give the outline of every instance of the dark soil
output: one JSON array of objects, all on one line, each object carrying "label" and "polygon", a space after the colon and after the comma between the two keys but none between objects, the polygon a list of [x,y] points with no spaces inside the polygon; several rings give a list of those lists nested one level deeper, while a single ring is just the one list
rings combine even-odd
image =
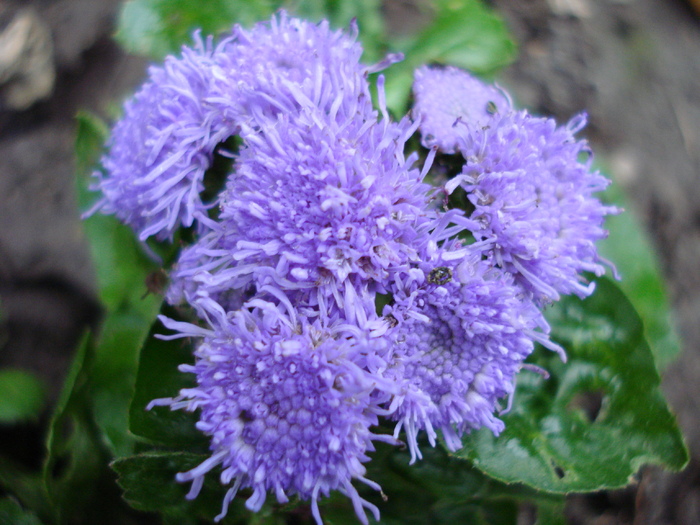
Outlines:
[{"label": "dark soil", "polygon": [[[560,122],[585,109],[591,117],[587,133],[597,153],[609,162],[614,178],[625,188],[655,244],[668,285],[685,351],[664,375],[664,389],[686,435],[693,458],[687,470],[677,475],[650,468],[643,471],[640,482],[626,491],[571,498],[567,514],[571,523],[700,524],[700,401],[695,399],[700,381],[700,83],[700,21],[688,2],[673,0],[494,0],[520,44],[520,58],[501,78],[520,103],[539,113],[555,115]],[[3,107],[0,116],[0,321],[1,367],[24,367],[43,376],[56,397],[74,346],[83,326],[95,319],[94,276],[83,240],[73,188],[73,119],[78,110],[87,109],[102,115],[144,78],[145,61],[124,55],[111,39],[118,2],[114,0],[26,0],[22,2],[0,2],[0,32],[10,10],[31,6],[52,37],[56,82],[48,98],[25,109],[12,108],[0,86]],[[387,0],[392,4],[406,4],[404,0]]]}]

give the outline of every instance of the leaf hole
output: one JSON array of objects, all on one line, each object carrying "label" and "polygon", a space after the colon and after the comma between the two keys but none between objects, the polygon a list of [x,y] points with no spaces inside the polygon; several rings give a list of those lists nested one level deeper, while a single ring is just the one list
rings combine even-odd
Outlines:
[{"label": "leaf hole", "polygon": [[594,390],[588,390],[576,393],[567,408],[570,410],[577,410],[582,412],[588,420],[589,422],[593,423],[597,421],[600,416],[606,397],[605,392],[601,389],[596,389]]},{"label": "leaf hole", "polygon": [[552,462],[552,466],[555,473],[558,478],[559,479],[563,479],[566,475],[564,470],[563,469],[563,468],[558,465],[553,461]]}]

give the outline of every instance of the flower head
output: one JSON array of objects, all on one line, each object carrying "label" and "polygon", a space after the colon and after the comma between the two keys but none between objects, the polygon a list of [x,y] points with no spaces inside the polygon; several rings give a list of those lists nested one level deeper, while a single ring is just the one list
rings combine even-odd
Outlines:
[{"label": "flower head", "polygon": [[[349,32],[332,31],[326,21],[314,24],[280,13],[248,30],[238,26],[215,48],[210,39],[150,70],[149,80],[125,107],[125,116],[116,124],[96,187],[104,194],[97,207],[131,225],[142,237],[170,238],[180,225],[195,226],[195,242],[182,250],[172,272],[167,301],[189,303],[199,317],[200,326],[161,318],[176,334],[162,338],[196,337],[195,363],[180,368],[196,377],[197,386],[151,404],[199,412],[198,428],[210,438],[211,458],[176,478],[193,484],[187,498],[197,497],[206,474],[216,468],[228,490],[218,522],[241,487],[253,490],[246,507],[258,512],[271,492],[281,504],[292,496],[311,501],[314,518],[321,524],[318,500],[336,489],[349,496],[362,523],[367,523],[366,508],[378,519],[378,509],[359,496],[354,481],[380,489],[364,475],[375,440],[396,444],[403,428],[413,460],[420,457],[416,435],[424,430],[433,446],[439,429],[453,452],[461,446],[461,435],[485,426],[497,435],[504,426],[497,416],[500,400],[514,392],[515,377],[537,342],[563,355],[563,350],[549,340],[549,328],[538,308],[565,292],[586,296],[593,288],[583,283],[582,271],[603,272],[594,242],[604,236],[603,218],[617,209],[603,205],[592,195],[606,186],[607,180],[591,168],[586,142],[574,139],[586,120],[579,116],[564,127],[513,109],[506,93],[455,68],[422,67],[416,72],[414,117],[393,122],[387,113],[382,76],[377,80],[378,110],[373,109],[367,74],[395,61],[395,56],[370,67],[359,63],[362,52],[354,23]],[[470,211],[439,208],[424,178],[438,150],[463,156],[463,170],[439,191],[466,190]],[[203,180],[217,145],[235,133],[242,142],[223,190],[210,202],[202,202]],[[424,145],[430,148],[422,170],[416,168],[417,152],[405,157],[404,146],[420,125]],[[394,437],[372,432],[380,414],[396,424]],[[377,313],[379,296],[389,302]]]},{"label": "flower head", "polygon": [[240,153],[234,168],[235,172],[221,198],[221,212],[217,229],[184,253],[173,276],[176,287],[170,297],[175,300],[187,290],[191,299],[193,290],[218,297],[233,290],[257,290],[271,282],[286,293],[294,293],[296,304],[316,305],[320,315],[327,316],[333,307],[342,308],[350,321],[374,316],[374,299],[364,292],[380,289],[391,273],[416,257],[416,246],[434,214],[426,206],[428,186],[421,183],[421,173],[412,166],[414,158],[404,159],[402,147],[415,128],[408,119],[395,124],[386,118],[379,120],[376,112],[352,115],[341,121],[310,102],[293,114],[283,113],[255,121],[255,126],[242,125],[241,135],[249,146]]},{"label": "flower head", "polygon": [[372,109],[367,73],[371,68],[361,63],[362,47],[357,40],[358,30],[354,22],[348,31],[331,30],[327,20],[316,24],[302,19],[290,17],[282,10],[268,22],[256,24],[251,30],[235,25],[231,37],[221,44],[222,51],[212,71],[212,86],[211,99],[226,113],[238,118],[241,114],[255,118],[260,115],[268,117],[281,113],[293,114],[301,107],[311,104],[325,113],[331,113],[339,119],[345,119],[354,113],[368,114]]},{"label": "flower head", "polygon": [[534,330],[548,328],[539,311],[508,274],[490,265],[474,247],[443,250],[434,247],[417,266],[397,278],[393,293],[393,303],[383,311],[398,321],[393,335],[395,365],[387,373],[402,384],[402,393],[394,397],[391,419],[399,422],[396,432],[405,427],[413,460],[420,455],[416,440],[417,432],[425,430],[430,441],[434,444],[435,430],[440,428],[450,450],[461,448],[461,434],[484,426],[498,435],[504,425],[494,414],[501,398],[513,393],[515,376],[534,347],[534,340],[539,340],[554,350],[562,350],[549,342],[546,334]]},{"label": "flower head", "polygon": [[191,226],[196,219],[206,216],[207,205],[202,202],[199,195],[203,188],[204,173],[210,165],[216,145],[235,133],[237,128],[236,123],[223,121],[219,112],[205,101],[209,91],[209,69],[216,53],[211,44],[198,39],[194,48],[183,47],[182,58],[168,57],[162,67],[152,66],[149,71],[149,79],[136,94],[125,104],[123,117],[114,126],[108,144],[109,151],[102,159],[104,173],[96,173],[97,180],[93,187],[103,193],[95,208],[114,215],[137,231],[142,240],[154,235],[161,239],[169,238],[179,225]]},{"label": "flower head", "polygon": [[125,113],[112,130],[108,152],[103,159],[104,174],[96,173],[97,181],[94,186],[104,195],[94,208],[113,214],[136,230],[142,240],[154,235],[160,239],[171,238],[175,229],[182,225],[188,227],[196,222],[207,223],[207,210],[219,202],[204,203],[201,198],[205,172],[210,167],[216,146],[237,133],[242,122],[255,129],[257,118],[267,118],[281,112],[294,113],[299,106],[310,104],[342,120],[355,113],[366,114],[372,111],[367,74],[370,68],[359,63],[362,47],[356,42],[357,28],[350,34],[330,30],[327,22],[316,24],[290,17],[282,11],[265,23],[260,23],[250,30],[235,26],[231,36],[215,46],[198,38],[194,48],[183,47],[182,58],[168,57],[162,67],[151,67],[149,79],[137,94],[125,104]]},{"label": "flower head", "polygon": [[413,113],[422,122],[420,127],[423,145],[427,147],[438,146],[440,150],[446,153],[454,153],[457,149],[461,135],[460,123],[476,126],[487,126],[495,114],[507,113],[511,108],[511,104],[504,92],[493,86],[482,82],[465,71],[451,66],[442,67],[432,66],[424,66],[416,69],[413,90],[415,101]]},{"label": "flower head", "polygon": [[211,457],[192,470],[178,474],[177,481],[193,483],[188,498],[196,498],[206,474],[217,466],[221,466],[220,481],[230,486],[217,521],[225,516],[228,505],[241,487],[254,490],[245,505],[254,512],[260,510],[269,492],[274,493],[279,503],[285,503],[294,495],[311,502],[316,522],[321,523],[317,500],[335,490],[341,490],[350,497],[360,520],[367,523],[363,507],[370,509],[378,520],[377,508],[361,498],[351,483],[356,479],[378,489],[378,485],[364,478],[368,452],[373,450],[372,440],[387,439],[373,434],[369,429],[378,422],[372,394],[377,382],[356,364],[368,350],[367,343],[343,332],[308,323],[301,317],[290,317],[275,304],[258,302],[228,315],[223,314],[210,331],[163,318],[165,324],[179,332],[175,337],[204,336],[196,351],[194,366],[184,365],[180,369],[196,375],[197,387],[182,390],[177,398],[156,400],[150,405],[169,405],[172,409],[199,410],[198,428],[211,438]]},{"label": "flower head", "polygon": [[603,224],[606,215],[618,212],[617,208],[603,204],[594,194],[606,188],[610,181],[591,168],[592,158],[586,142],[575,138],[574,134],[586,124],[585,116],[574,117],[566,126],[558,127],[553,119],[534,117],[523,111],[509,113],[494,121],[489,128],[474,130],[464,127],[460,151],[466,160],[461,173],[447,184],[448,191],[460,184],[468,193],[468,197],[475,208],[471,216],[477,225],[472,232],[477,239],[492,243],[489,252],[494,264],[517,276],[520,283],[533,293],[538,300],[545,302],[557,300],[560,294],[575,294],[583,298],[593,292],[593,285],[583,282],[582,271],[601,275],[605,270],[597,253],[595,242],[608,236]]}]

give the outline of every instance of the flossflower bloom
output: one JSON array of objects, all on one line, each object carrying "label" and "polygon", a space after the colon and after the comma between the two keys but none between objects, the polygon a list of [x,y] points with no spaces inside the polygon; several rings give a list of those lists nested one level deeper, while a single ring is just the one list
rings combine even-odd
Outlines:
[{"label": "flossflower bloom", "polygon": [[506,93],[494,86],[486,84],[462,70],[451,66],[422,66],[415,71],[413,90],[415,101],[413,112],[417,119],[421,119],[421,135],[423,145],[429,148],[435,146],[445,153],[451,154],[456,152],[462,139],[463,127],[487,127],[496,115],[506,113],[511,110],[511,103]]},{"label": "flossflower bloom", "polygon": [[194,48],[183,48],[182,58],[167,57],[163,66],[152,66],[149,71],[149,79],[135,95],[125,103],[124,115],[114,126],[107,145],[109,150],[102,160],[103,171],[95,173],[96,181],[93,188],[103,193],[93,210],[114,214],[136,231],[142,240],[152,236],[162,239],[171,238],[174,231],[181,226],[189,227],[198,219],[206,218],[208,205],[202,202],[200,195],[204,188],[204,173],[210,166],[216,146],[237,131],[236,122],[225,122],[220,112],[207,102],[210,80],[209,71],[216,52],[210,40],[206,42],[198,38]]},{"label": "flossflower bloom", "polygon": [[[142,237],[171,238],[178,227],[195,225],[196,239],[180,253],[166,298],[172,304],[189,304],[199,319],[193,324],[161,318],[173,333],[163,338],[196,338],[195,363],[180,368],[196,377],[197,386],[150,404],[199,412],[197,428],[210,438],[211,458],[176,478],[192,485],[187,498],[197,497],[206,475],[215,469],[228,489],[218,521],[241,488],[253,490],[246,507],[258,512],[271,492],[281,504],[294,497],[310,501],[315,521],[322,523],[318,501],[336,489],[350,497],[359,520],[367,524],[366,508],[378,519],[378,509],[359,496],[354,481],[380,488],[365,476],[374,442],[407,443],[413,461],[421,457],[417,436],[423,431],[434,447],[439,430],[449,450],[459,449],[462,435],[483,426],[498,435],[505,424],[496,416],[504,399],[514,393],[516,376],[537,343],[565,355],[550,339],[540,306],[564,293],[590,294],[579,273],[603,271],[593,243],[604,236],[602,220],[615,209],[604,206],[592,195],[608,183],[579,157],[588,147],[573,137],[585,120],[577,119],[565,127],[513,110],[507,94],[454,68],[420,68],[416,74],[414,116],[392,121],[386,109],[382,76],[378,80],[378,111],[372,105],[368,75],[396,60],[391,56],[376,66],[363,65],[355,25],[347,33],[280,14],[248,30],[238,27],[216,47],[208,40],[151,70],[149,80],[126,106],[124,117],[116,124],[96,187],[103,193],[97,207],[131,225]],[[202,201],[203,179],[217,145],[235,133],[242,142],[224,189],[210,202]],[[423,182],[437,151],[462,155],[465,168],[440,190]],[[462,185],[474,208],[468,212],[441,207],[439,195]],[[406,143],[420,125],[426,152],[421,170],[417,152],[405,156]],[[375,431],[381,418],[396,424],[394,436]]]},{"label": "flossflower bloom", "polygon": [[515,376],[537,341],[565,357],[562,349],[547,339],[549,328],[540,311],[511,275],[494,266],[485,258],[480,245],[462,246],[455,242],[449,249],[428,241],[421,251],[420,262],[407,271],[395,275],[390,290],[394,301],[384,308],[384,315],[397,321],[397,327],[391,334],[394,354],[389,373],[401,386],[401,393],[393,397],[390,419],[397,421],[396,434],[404,427],[413,460],[421,457],[415,438],[420,431],[426,431],[428,439],[434,444],[437,429],[441,431],[447,447],[453,451],[461,448],[461,435],[482,427],[489,428],[496,436],[504,429],[503,422],[495,416],[502,398],[513,394]]},{"label": "flossflower bloom", "polygon": [[390,272],[416,258],[416,240],[436,213],[427,208],[426,185],[422,183],[420,170],[412,167],[416,158],[403,158],[403,146],[416,128],[407,118],[398,123],[378,118],[377,112],[356,113],[338,121],[337,116],[308,101],[307,106],[293,114],[281,113],[270,118],[258,118],[253,127],[243,126],[241,134],[248,146],[237,158],[232,177],[222,195],[219,225],[199,242],[185,251],[173,275],[176,285],[169,296],[174,300],[181,296],[190,301],[203,286],[208,295],[231,294],[231,290],[252,291],[270,281],[300,302],[319,308],[319,313],[328,316],[333,307],[346,308],[349,319],[372,316],[375,300],[371,297],[366,311],[361,313],[352,304],[360,291],[375,289],[386,280]]},{"label": "flossflower bloom", "polygon": [[342,119],[355,113],[367,113],[372,111],[367,72],[381,69],[399,58],[391,55],[384,63],[369,67],[359,63],[362,47],[357,41],[357,26],[349,33],[330,30],[328,22],[315,24],[280,13],[267,24],[259,24],[249,31],[237,25],[229,36],[216,46],[197,37],[194,48],[183,47],[181,58],[167,57],[163,66],[151,66],[148,80],[134,97],[125,103],[124,116],[114,125],[108,144],[108,151],[102,160],[104,172],[97,172],[94,188],[103,194],[94,209],[113,214],[136,230],[142,240],[154,236],[159,239],[170,239],[177,227],[207,224],[207,210],[217,205],[219,201],[203,202],[200,195],[204,189],[204,175],[211,166],[216,147],[238,132],[242,121],[254,125],[255,116],[294,113],[300,105],[311,104]]},{"label": "flossflower bloom", "polygon": [[[616,207],[604,205],[594,194],[607,188],[609,180],[592,168],[592,155],[586,141],[576,139],[575,134],[586,125],[586,115],[575,116],[566,126],[558,126],[554,119],[531,116],[527,111],[512,110],[497,101],[498,111],[478,113],[467,106],[465,113],[457,116],[452,126],[437,125],[428,117],[421,129],[423,136],[455,144],[464,161],[462,172],[446,184],[447,193],[462,185],[475,209],[471,215],[475,225],[470,231],[477,240],[491,242],[489,254],[494,264],[513,274],[542,303],[558,300],[561,294],[575,294],[583,298],[591,294],[595,285],[584,281],[583,271],[601,275],[606,271],[594,243],[608,236],[603,224],[606,215],[619,213]],[[463,71],[449,69],[451,85],[462,84],[461,94],[480,108],[497,95],[496,90]],[[422,68],[416,78],[416,95],[423,113],[438,101],[439,90],[430,91],[429,86],[439,86],[447,74],[442,68]]]},{"label": "flossflower bloom", "polygon": [[195,365],[181,365],[181,371],[196,375],[197,387],[182,390],[177,398],[155,400],[150,406],[163,405],[199,412],[198,429],[211,437],[211,457],[195,468],[177,475],[177,481],[192,483],[188,498],[197,497],[208,471],[220,466],[221,483],[230,486],[216,522],[226,515],[228,505],[240,489],[250,488],[254,491],[245,504],[251,511],[258,512],[271,491],[279,503],[287,503],[292,495],[311,501],[313,516],[321,523],[317,499],[339,489],[349,496],[361,521],[368,523],[362,508],[368,508],[379,520],[379,512],[375,506],[361,498],[351,482],[356,479],[378,490],[377,484],[365,478],[367,453],[373,451],[373,440],[388,441],[388,436],[373,434],[370,429],[379,422],[372,395],[377,380],[357,365],[372,349],[367,341],[322,325],[318,320],[312,324],[272,303],[258,302],[226,315],[222,309],[211,313],[216,318],[210,330],[162,319],[166,325],[178,331],[177,337],[204,337],[195,353]]}]

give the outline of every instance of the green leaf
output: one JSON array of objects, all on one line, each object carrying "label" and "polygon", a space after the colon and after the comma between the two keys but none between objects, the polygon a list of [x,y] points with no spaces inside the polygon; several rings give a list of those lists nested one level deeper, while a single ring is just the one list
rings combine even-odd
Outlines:
[{"label": "green leaf", "polygon": [[0,423],[9,424],[30,420],[38,418],[45,405],[45,389],[43,383],[33,374],[22,370],[6,369],[0,371]]},{"label": "green leaf", "polygon": [[528,372],[520,373],[513,411],[503,418],[506,428],[497,439],[485,428],[463,439],[465,446],[456,455],[472,460],[476,466],[494,478],[507,482],[522,482],[540,490],[561,493],[592,491],[622,487],[628,484],[642,465],[655,464],[674,470],[682,469],[689,459],[680,431],[659,389],[659,378],[637,314],[625,296],[612,281],[604,278],[597,281],[598,290],[585,301],[568,297],[550,310],[548,317],[552,326],[552,338],[567,350],[568,363],[561,363],[552,354],[538,357],[537,362],[551,373],[549,380]]},{"label": "green leaf", "polygon": [[416,35],[395,43],[394,50],[405,53],[405,60],[389,68],[386,73],[387,106],[397,115],[405,113],[413,80],[413,71],[422,65],[436,63],[456,66],[480,75],[488,75],[511,62],[516,57],[516,48],[502,19],[478,0],[439,0],[429,5],[434,7],[433,22]]},{"label": "green leaf", "polygon": [[98,476],[104,458],[97,433],[86,408],[89,394],[89,380],[91,365],[94,358],[94,342],[90,334],[86,333],[78,347],[72,364],[66,379],[49,426],[47,438],[47,455],[43,469],[44,480],[55,514],[52,521],[59,521],[68,515],[77,513],[89,505],[89,501],[94,497],[94,481]]},{"label": "green leaf", "polygon": [[9,525],[41,525],[41,520],[33,514],[23,509],[18,502],[11,498],[7,497],[0,499],[0,524]]},{"label": "green leaf", "polygon": [[[0,455],[0,485],[3,489],[4,493],[12,494],[26,508],[31,509],[40,516],[51,516],[50,504],[42,473],[31,470],[27,466],[20,464],[13,456],[6,454]],[[4,523],[0,518],[0,523]]]},{"label": "green leaf", "polygon": [[[139,243],[131,229],[110,216],[94,214],[85,219],[83,223],[97,275],[99,293],[105,312],[99,335],[94,342],[94,359],[90,380],[91,396],[89,402],[95,420],[102,433],[102,440],[116,457],[133,453],[133,437],[128,432],[128,414],[138,366],[138,353],[158,312],[162,299],[158,295],[150,294],[146,284],[149,276],[159,270],[159,264],[145,254],[143,244]],[[88,190],[87,176],[96,162],[106,135],[106,127],[100,119],[87,113],[78,115],[78,125],[75,144],[78,172],[78,193],[81,206],[86,208],[95,195]]]},{"label": "green leaf", "polygon": [[[188,340],[180,339],[169,341],[157,339],[154,335],[169,333],[160,322],[155,322],[141,351],[135,390],[130,409],[130,431],[134,434],[154,443],[192,451],[206,451],[208,447],[208,439],[195,428],[197,415],[183,410],[172,411],[167,407],[155,407],[147,412],[146,407],[153,399],[176,397],[181,389],[195,386],[194,376],[178,371],[178,366],[182,364],[192,364],[194,360],[192,344]],[[170,308],[164,308],[164,314],[174,318],[177,312]]]},{"label": "green leaf", "polygon": [[92,411],[92,400],[95,389],[93,376],[94,372],[96,343],[90,334],[86,334],[78,348],[49,426],[46,446],[47,455],[43,468],[43,485],[48,493],[49,511],[38,505],[32,505],[33,509],[42,508],[41,518],[53,523],[101,523],[113,525],[129,522],[133,513],[123,503],[114,484],[113,473],[108,467],[110,452],[105,445],[104,434],[95,421]]},{"label": "green leaf", "polygon": [[91,404],[95,420],[103,434],[103,440],[115,457],[133,454],[134,438],[128,431],[129,421],[129,409],[132,399],[137,372],[139,350],[148,335],[150,324],[157,313],[158,301],[151,305],[153,312],[144,314],[131,310],[112,313],[105,319],[96,351],[95,364],[91,378],[92,388]]},{"label": "green leaf", "polygon": [[146,281],[151,273],[158,271],[158,264],[144,255],[143,246],[136,239],[133,232],[126,226],[122,225],[114,217],[95,214],[85,220],[84,225],[95,267],[97,272],[101,301],[109,311],[132,311],[151,317],[152,310],[157,309],[161,299],[148,293]]},{"label": "green leaf", "polygon": [[681,348],[680,342],[674,326],[674,322],[658,260],[654,249],[645,233],[633,208],[617,185],[613,184],[605,193],[604,198],[626,210],[619,215],[610,217],[606,220],[606,227],[609,231],[609,237],[599,244],[599,252],[606,258],[614,262],[621,276],[620,286],[639,313],[644,323],[644,332],[652,351],[658,368],[661,372],[679,355]]},{"label": "green leaf", "polygon": [[361,29],[360,37],[365,47],[364,60],[369,63],[380,59],[385,42],[384,28],[379,0],[359,0],[354,2],[334,0],[314,0],[303,2],[288,0],[268,0],[260,2],[252,2],[245,0],[212,0],[197,3],[190,0],[130,0],[124,4],[118,23],[117,39],[128,52],[160,59],[168,54],[177,53],[182,45],[191,43],[193,32],[199,28],[203,35],[217,35],[230,29],[235,22],[246,26],[268,19],[278,8],[285,8],[295,15],[315,21],[327,18],[333,28],[346,28],[352,19],[356,19]]},{"label": "green leaf", "polygon": [[203,35],[215,35],[227,30],[236,22],[248,25],[269,17],[282,2],[275,0],[256,2],[240,0],[209,0],[205,2],[193,2],[189,0],[129,0],[124,4],[119,18],[116,38],[125,49],[130,52],[155,58],[161,58],[170,53],[177,53],[182,45],[191,43],[193,31],[200,29]]},{"label": "green leaf", "polygon": [[[212,519],[221,512],[222,501],[228,488],[221,485],[218,481],[218,476],[210,474],[206,478],[200,493],[196,499],[189,501],[185,497],[190,488],[190,483],[180,484],[175,481],[175,473],[191,470],[210,456],[180,452],[170,453],[146,453],[117,460],[110,465],[118,475],[118,483],[124,492],[123,497],[134,509],[146,511],[159,512],[171,518],[176,518],[175,523],[194,523],[196,518]],[[247,523],[250,512],[245,509],[242,498],[235,498],[230,505],[226,518],[220,524]]]},{"label": "green leaf", "polygon": [[[561,496],[541,493],[521,485],[507,485],[490,478],[463,459],[450,455],[441,447],[433,448],[424,442],[421,448],[424,458],[413,465],[409,465],[410,456],[406,451],[379,442],[371,461],[367,464],[368,472],[366,477],[382,485],[382,495],[357,483],[361,496],[379,507],[381,514],[380,524],[403,525],[431,523],[436,524],[464,523],[498,525],[516,525],[519,504],[524,501],[541,502],[548,505],[555,505],[564,500]],[[346,496],[335,494],[322,503],[322,515],[326,523],[336,525],[356,523],[352,506]]]},{"label": "green leaf", "polygon": [[76,117],[75,155],[76,161],[76,173],[82,176],[88,174],[95,164],[104,144],[107,139],[109,131],[106,123],[94,114],[84,111],[79,111]]}]

